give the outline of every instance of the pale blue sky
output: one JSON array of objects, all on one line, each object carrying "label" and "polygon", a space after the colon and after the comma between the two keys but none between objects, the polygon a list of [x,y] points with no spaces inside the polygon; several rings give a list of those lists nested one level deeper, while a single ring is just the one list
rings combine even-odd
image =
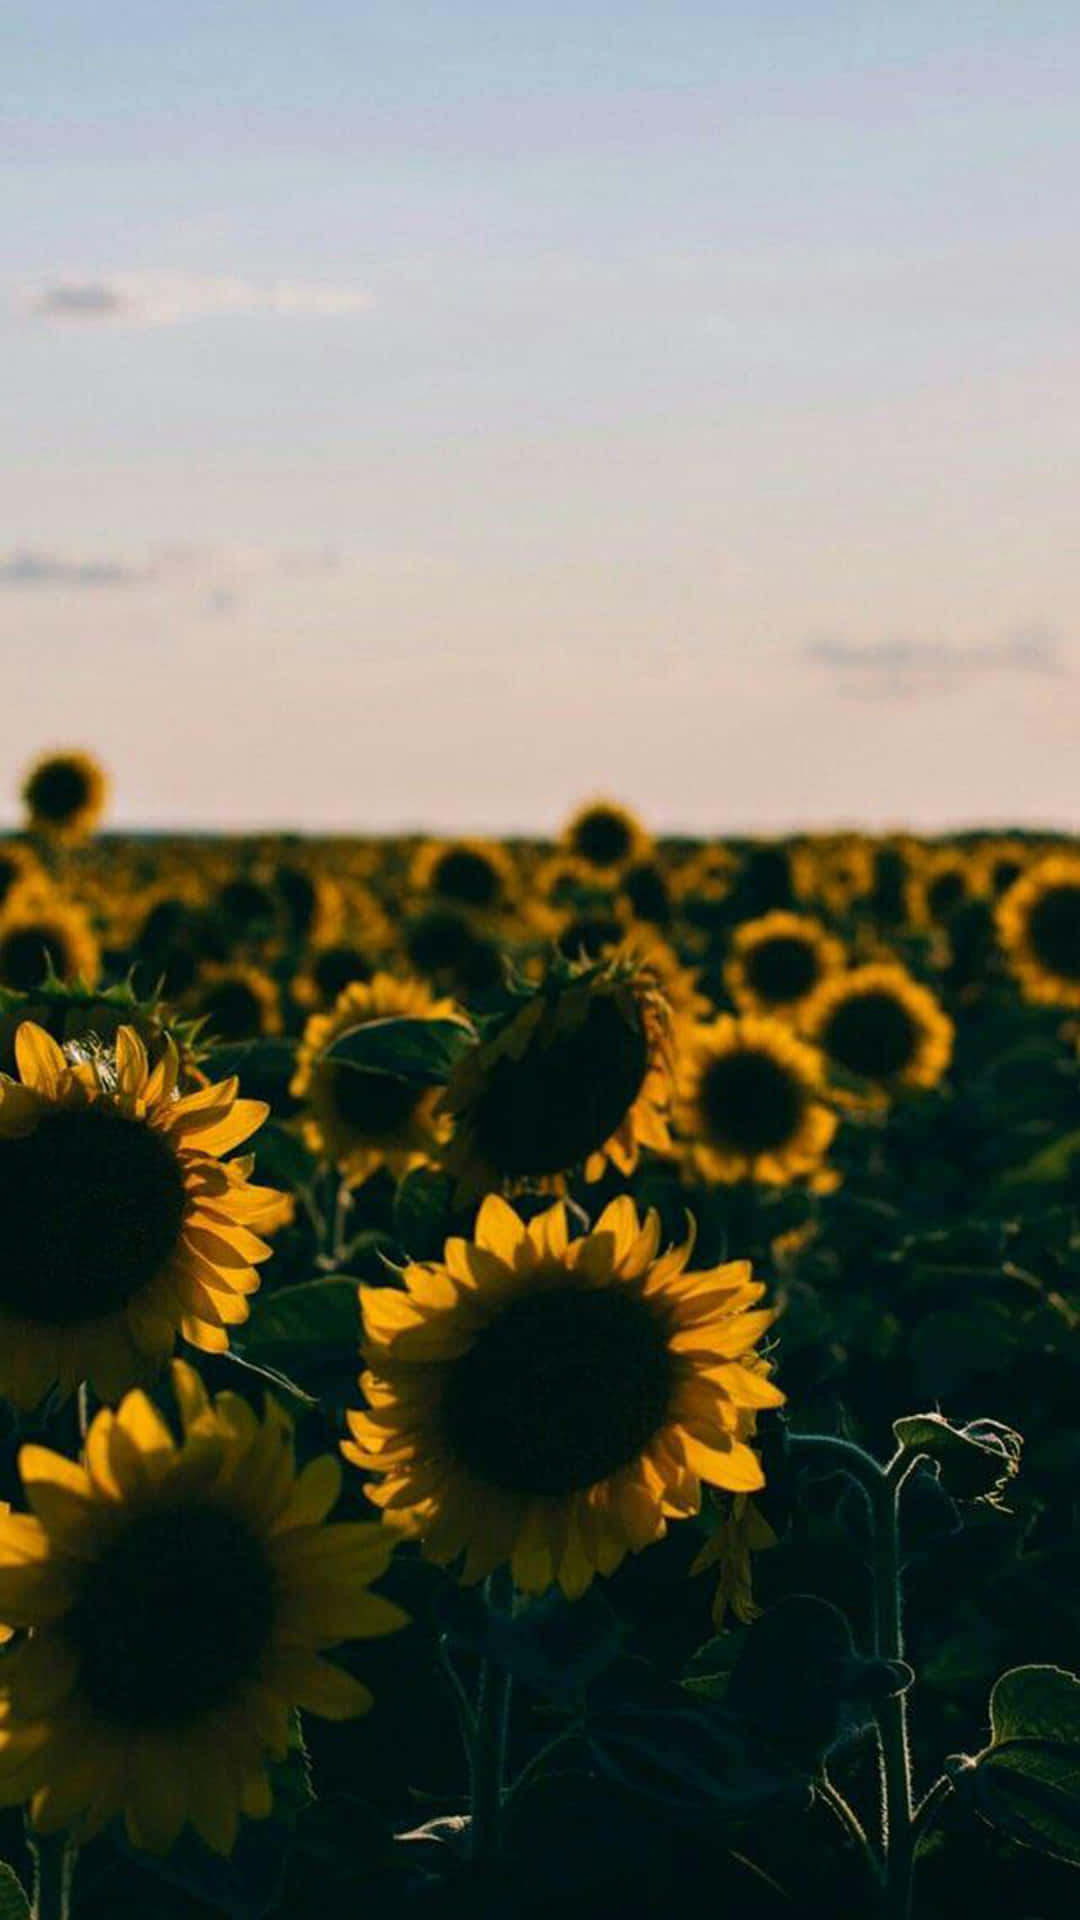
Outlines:
[{"label": "pale blue sky", "polygon": [[6,670],[0,809],[39,746],[84,741],[114,769],[117,820],[150,824],[550,828],[580,794],[608,787],[664,828],[1023,819],[1080,826],[1075,746],[1080,718],[1080,254],[1078,248],[1080,14],[1069,4],[532,4],[66,5],[8,0],[0,81],[6,190],[0,320],[0,645]]}]

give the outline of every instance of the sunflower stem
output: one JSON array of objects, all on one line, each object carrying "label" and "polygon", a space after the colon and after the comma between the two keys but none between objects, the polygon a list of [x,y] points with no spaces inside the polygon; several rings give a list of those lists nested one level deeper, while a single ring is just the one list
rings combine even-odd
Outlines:
[{"label": "sunflower stem", "polygon": [[814,1784],[816,1794],[831,1811],[855,1846],[860,1860],[876,1891],[880,1893],[882,1885],[882,1868],[861,1820],[850,1804],[834,1785],[824,1770]]},{"label": "sunflower stem", "polygon": [[71,1895],[77,1849],[64,1832],[47,1836],[33,1836],[30,1841],[34,1870],[32,1909],[33,1920],[69,1920]]},{"label": "sunflower stem", "polygon": [[[510,1672],[496,1660],[487,1657],[482,1661],[475,1713],[475,1725],[470,1754],[470,1795],[471,1807],[470,1852],[474,1861],[497,1859],[501,1850],[505,1766],[510,1698],[512,1683]],[[504,1569],[487,1580],[485,1592],[491,1614],[511,1611],[514,1590]]]},{"label": "sunflower stem", "polygon": [[[847,1473],[863,1489],[869,1504],[872,1530],[873,1650],[877,1658],[898,1663],[903,1660],[902,1600],[899,1503],[903,1486],[919,1457],[901,1448],[884,1467],[857,1444],[831,1435],[790,1435],[793,1451]],[[915,1854],[912,1779],[905,1693],[901,1692],[879,1701],[875,1709],[882,1789],[881,1840],[884,1897],[883,1912],[891,1920],[909,1920]]]}]

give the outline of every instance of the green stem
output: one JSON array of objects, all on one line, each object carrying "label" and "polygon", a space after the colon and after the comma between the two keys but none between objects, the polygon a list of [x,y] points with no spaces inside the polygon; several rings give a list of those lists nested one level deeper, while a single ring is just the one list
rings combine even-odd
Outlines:
[{"label": "green stem", "polygon": [[30,1842],[34,1866],[34,1880],[32,1906],[33,1920],[69,1920],[72,1885],[77,1849],[65,1833],[32,1837]]},{"label": "green stem", "polygon": [[[494,1660],[486,1657],[482,1663],[475,1712],[475,1724],[469,1751],[471,1819],[470,1832],[470,1854],[474,1861],[496,1859],[501,1851],[505,1767],[511,1682],[510,1672]],[[511,1610],[513,1590],[504,1571],[490,1577],[485,1588],[488,1605],[493,1612]]]},{"label": "green stem", "polygon": [[871,1843],[859,1817],[846,1799],[833,1784],[827,1774],[823,1773],[815,1782],[815,1792],[824,1804],[828,1806],[854,1844],[863,1865],[873,1884],[876,1893],[880,1893],[882,1882],[881,1868]]},{"label": "green stem", "polygon": [[[919,1457],[901,1448],[884,1468],[856,1444],[828,1435],[791,1435],[794,1450],[846,1472],[860,1484],[868,1497],[872,1526],[873,1644],[878,1659],[895,1662],[903,1659],[902,1602],[899,1520],[899,1498],[904,1483]],[[914,1859],[913,1802],[906,1699],[903,1693],[879,1701],[876,1711],[882,1785],[882,1821],[881,1848],[884,1866],[884,1913],[892,1920],[909,1920]]]},{"label": "green stem", "polygon": [[916,1809],[913,1818],[913,1845],[916,1856],[925,1839],[936,1823],[942,1807],[953,1790],[952,1780],[944,1774],[929,1789]]}]

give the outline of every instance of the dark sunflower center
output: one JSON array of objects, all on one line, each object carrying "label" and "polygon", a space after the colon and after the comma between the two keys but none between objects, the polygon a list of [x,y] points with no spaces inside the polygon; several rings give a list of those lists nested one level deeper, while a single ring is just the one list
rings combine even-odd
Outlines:
[{"label": "dark sunflower center", "polygon": [[631,829],[623,816],[613,809],[594,808],[582,817],[575,830],[574,841],[576,851],[589,863],[601,867],[610,867],[625,859],[632,845]]},{"label": "dark sunflower center", "polygon": [[817,954],[812,942],[796,935],[789,934],[764,937],[749,948],[744,961],[746,976],[754,992],[771,1004],[782,1005],[798,1001],[805,997],[817,981],[819,971]]},{"label": "dark sunflower center", "polygon": [[649,1062],[646,1035],[636,1014],[625,1015],[612,994],[593,994],[581,1025],[545,1044],[534,1038],[520,1061],[499,1059],[491,1070],[485,1087],[469,1117],[480,1152],[505,1177],[548,1175],[575,1166],[602,1147],[621,1122],[640,1091]]},{"label": "dark sunflower center", "polygon": [[410,964],[427,977],[447,976],[462,994],[484,993],[500,985],[504,976],[498,947],[490,941],[475,935],[459,912],[448,910],[424,914],[411,928],[406,943]]},{"label": "dark sunflower center", "polygon": [[44,926],[24,926],[10,931],[0,939],[0,985],[23,991],[31,991],[44,981],[49,967],[62,980],[71,972],[70,955],[60,933]]},{"label": "dark sunflower center", "polygon": [[100,1104],[84,1110],[53,1110],[25,1137],[0,1140],[0,1210],[4,1242],[0,1270],[0,1302],[11,1311],[43,1324],[62,1326],[96,1319],[117,1311],[155,1277],[179,1243],[185,1211],[185,1191],[179,1162],[164,1138],[147,1124],[122,1117]]},{"label": "dark sunflower center", "polygon": [[707,1138],[752,1157],[786,1147],[798,1131],[805,1111],[805,1092],[799,1079],[785,1064],[766,1051],[750,1047],[742,1047],[714,1058],[706,1069],[701,1086],[700,1107]]},{"label": "dark sunflower center", "polygon": [[319,1072],[329,1074],[330,1096],[336,1116],[357,1136],[376,1139],[394,1133],[408,1121],[416,1107],[419,1095],[416,1085],[395,1075],[370,1071],[327,1060]]},{"label": "dark sunflower center", "polygon": [[616,917],[598,913],[577,915],[557,941],[560,951],[568,958],[576,961],[582,954],[596,960],[608,949],[618,944],[623,936],[624,929]]},{"label": "dark sunflower center", "polygon": [[5,899],[12,886],[18,879],[20,870],[13,859],[0,852],[0,903]]},{"label": "dark sunflower center", "polygon": [[591,1486],[635,1458],[667,1419],[675,1371],[662,1320],[622,1282],[596,1290],[574,1285],[514,1299],[449,1371],[443,1402],[444,1430],[454,1457],[479,1477],[517,1494],[562,1495]]},{"label": "dark sunflower center", "polygon": [[651,864],[641,864],[631,869],[623,879],[622,889],[637,918],[652,925],[665,925],[671,919],[671,902],[666,882],[659,868]]},{"label": "dark sunflower center", "polygon": [[28,798],[33,812],[43,819],[62,824],[77,814],[89,799],[90,790],[86,772],[76,762],[65,759],[56,759],[39,768],[32,778],[28,790]]},{"label": "dark sunflower center", "polygon": [[283,903],[290,928],[294,935],[301,937],[309,932],[314,923],[318,901],[316,887],[310,876],[298,868],[284,866],[277,869],[275,877],[276,889]]},{"label": "dark sunflower center", "polygon": [[909,1011],[893,993],[879,988],[853,994],[837,1004],[825,1026],[822,1039],[826,1052],[841,1067],[853,1073],[870,1078],[889,1078],[901,1072],[911,1064],[918,1046],[919,1027]]},{"label": "dark sunflower center", "polygon": [[79,1656],[80,1687],[94,1713],[116,1728],[129,1731],[178,1729],[233,1701],[255,1676],[274,1623],[274,1582],[264,1551],[234,1514],[210,1507],[148,1513],[134,1518],[86,1571],[78,1603],[64,1624]]},{"label": "dark sunflower center", "polygon": [[458,848],[449,850],[439,858],[432,875],[432,890],[446,898],[470,907],[487,908],[495,904],[499,890],[498,877],[490,861],[472,849]]},{"label": "dark sunflower center", "polygon": [[962,904],[967,892],[965,876],[961,869],[946,869],[932,880],[927,891],[927,899],[932,915],[937,918],[946,918]]},{"label": "dark sunflower center", "polygon": [[223,885],[218,896],[219,907],[227,919],[239,928],[247,928],[263,922],[271,922],[275,916],[274,900],[267,888],[257,881],[239,875]]},{"label": "dark sunflower center", "polygon": [[264,1009],[258,995],[248,983],[242,980],[224,980],[214,984],[200,996],[199,1013],[206,1018],[208,1030],[217,1038],[227,1040],[240,1040],[257,1037],[264,1029]]},{"label": "dark sunflower center", "polygon": [[335,1000],[345,987],[355,982],[368,982],[372,977],[373,970],[369,960],[356,948],[348,944],[339,944],[324,949],[317,955],[312,966],[312,975],[321,996],[327,1000]]},{"label": "dark sunflower center", "polygon": [[1072,980],[1080,980],[1080,883],[1067,883],[1051,887],[1035,901],[1029,916],[1028,935],[1031,946],[1042,965],[1052,972]]},{"label": "dark sunflower center", "polygon": [[992,884],[995,895],[999,895],[1006,891],[1019,877],[1023,869],[1021,861],[1014,856],[1002,856],[993,862],[992,873]]}]

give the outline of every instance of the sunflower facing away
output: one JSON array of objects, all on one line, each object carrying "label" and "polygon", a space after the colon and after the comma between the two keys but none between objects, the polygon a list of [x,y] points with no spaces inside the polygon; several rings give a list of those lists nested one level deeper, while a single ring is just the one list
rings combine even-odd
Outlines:
[{"label": "sunflower facing away", "polygon": [[344,1720],[369,1709],[369,1689],[321,1655],[342,1640],[385,1634],[405,1623],[400,1609],[367,1589],[387,1568],[392,1537],[386,1528],[364,1523],[324,1524],[339,1494],[341,1469],[326,1455],[296,1474],[290,1422],[271,1400],[262,1420],[234,1393],[209,1400],[195,1371],[176,1361],[172,1380],[183,1428],[179,1443],[143,1391],[130,1392],[116,1412],[101,1411],[90,1425],[82,1465],[35,1444],[22,1447],[18,1462],[31,1515],[0,1514],[0,1616],[29,1634],[0,1664],[0,1805],[29,1803],[34,1826],[44,1834],[66,1828],[84,1842],[122,1813],[131,1843],[154,1854],[168,1850],[187,1822],[215,1852],[232,1852],[240,1813],[258,1818],[272,1811],[272,1786],[266,1763],[286,1757],[292,1708]]},{"label": "sunflower facing away", "polygon": [[733,936],[731,954],[725,969],[726,985],[741,1011],[793,1018],[822,981],[844,967],[843,945],[815,919],[779,910],[738,925]]},{"label": "sunflower facing away", "polygon": [[473,1240],[449,1239],[441,1263],[409,1265],[403,1288],[362,1286],[367,1411],[350,1413],[346,1457],[373,1476],[365,1491],[393,1526],[419,1537],[427,1557],[441,1564],[461,1563],[462,1579],[472,1583],[507,1561],[519,1589],[540,1593],[556,1582],[570,1598],[665,1533],[667,1520],[699,1511],[702,1481],[736,1492],[752,1492],[764,1484],[760,1463],[750,1444],[757,1409],[782,1403],[755,1346],[775,1315],[756,1306],[764,1291],[743,1261],[700,1272],[687,1271],[693,1239],[661,1255],[656,1213],[641,1221],[629,1197],[611,1202],[590,1233],[571,1242],[561,1202],[525,1224],[505,1201],[489,1195],[479,1211]]},{"label": "sunflower facing away", "polygon": [[252,1134],[267,1115],[264,1103],[238,1098],[236,1078],[182,1096],[176,1091],[180,1057],[171,1039],[152,1071],[144,1044],[131,1026],[121,1026],[112,1049],[74,1043],[64,1050],[36,1023],[23,1021],[14,1040],[20,1080],[0,1076],[0,1217],[3,1221],[4,1257],[0,1273],[0,1390],[22,1407],[33,1407],[56,1382],[66,1392],[86,1378],[106,1400],[153,1372],[172,1350],[178,1330],[193,1345],[215,1353],[228,1349],[228,1328],[247,1320],[247,1298],[259,1285],[255,1268],[271,1251],[256,1232],[279,1217],[279,1194],[248,1183],[253,1161],[220,1159]]},{"label": "sunflower facing away", "polygon": [[1039,861],[1009,888],[1000,902],[997,915],[999,938],[1025,995],[1029,1000],[1058,1006],[1080,1006],[1080,856],[1064,853],[1051,855]]},{"label": "sunflower facing away", "polygon": [[332,1056],[333,1043],[357,1027],[388,1019],[465,1020],[454,1001],[434,998],[423,983],[378,973],[370,983],[353,983],[341,993],[330,1013],[311,1016],[304,1031],[290,1092],[305,1103],[304,1138],[313,1152],[334,1164],[350,1185],[360,1185],[383,1165],[397,1178],[432,1160],[449,1131],[448,1121],[435,1112],[443,1090],[388,1074],[362,1070]]},{"label": "sunflower facing away", "polygon": [[680,1063],[678,1126],[684,1137],[687,1162],[705,1181],[729,1184],[744,1179],[780,1185],[803,1176],[819,1174],[836,1129],[836,1117],[822,1101],[823,1075],[819,1054],[796,1038],[784,1023],[764,1016],[723,1016],[695,1030],[687,1040]]},{"label": "sunflower facing away", "polygon": [[107,781],[103,770],[93,758],[79,751],[64,751],[44,756],[32,767],[23,785],[22,796],[28,810],[30,828],[63,840],[77,839],[90,832],[102,814],[107,796]]},{"label": "sunflower facing away", "polygon": [[933,993],[912,978],[900,964],[875,961],[825,982],[804,1010],[803,1028],[833,1066],[868,1083],[877,1098],[904,1088],[933,1088],[949,1068],[954,1028]]},{"label": "sunflower facing away", "polygon": [[463,1198],[499,1188],[551,1184],[580,1166],[589,1182],[601,1178],[608,1160],[624,1175],[634,1172],[643,1145],[662,1153],[671,1150],[666,1114],[672,1070],[670,1008],[647,961],[622,955],[595,964],[555,961],[543,982],[489,1029],[479,1045],[459,1059],[444,1097],[444,1107],[454,1118],[454,1132],[443,1156]]}]

